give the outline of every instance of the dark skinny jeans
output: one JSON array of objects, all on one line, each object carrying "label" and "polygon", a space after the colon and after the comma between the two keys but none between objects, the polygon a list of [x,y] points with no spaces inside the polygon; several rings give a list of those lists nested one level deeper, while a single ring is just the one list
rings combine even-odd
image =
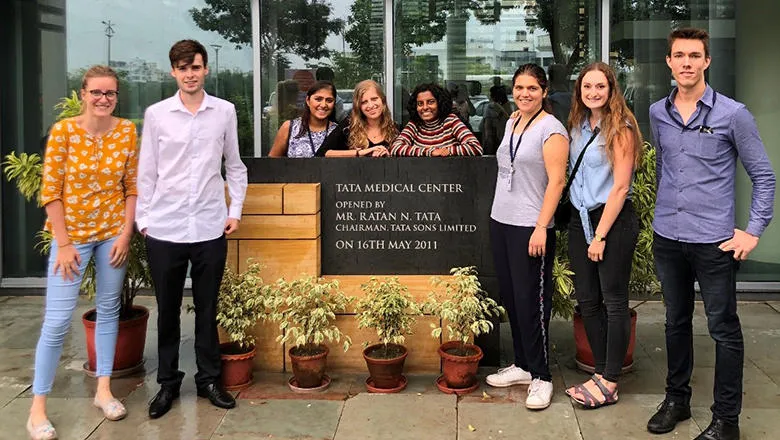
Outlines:
[{"label": "dark skinny jeans", "polygon": [[736,287],[736,276],[740,263],[733,258],[734,251],[724,252],[718,248],[722,242],[710,243],[687,243],[668,239],[654,233],[654,246],[655,262],[662,289],[666,311],[666,323],[665,327],[668,371],[666,382],[666,399],[689,405],[692,392],[690,384],[694,359],[692,322],[695,296],[694,282],[698,280],[710,335],[715,342],[714,401],[711,410],[714,416],[730,423],[738,423],[742,402],[744,354],[744,344],[740,321],[737,312]]},{"label": "dark skinny jeans", "polygon": [[[594,262],[588,258],[587,251],[589,246],[586,241],[579,212],[573,208],[569,229],[569,257],[572,269],[575,273],[574,281],[576,298],[579,306],[588,339],[595,361],[595,373],[600,374],[609,382],[617,382],[620,375],[630,338],[630,317],[628,303],[628,296],[633,254],[636,246],[639,228],[638,220],[631,201],[627,200],[607,235],[603,262]],[[596,228],[603,213],[603,206],[589,212],[592,226]]]}]

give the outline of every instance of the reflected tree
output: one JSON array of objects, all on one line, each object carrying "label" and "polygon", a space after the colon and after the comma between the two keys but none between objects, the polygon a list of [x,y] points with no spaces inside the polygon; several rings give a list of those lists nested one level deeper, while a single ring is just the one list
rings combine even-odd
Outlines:
[{"label": "reflected tree", "polygon": [[[325,45],[326,38],[331,34],[339,34],[344,26],[343,20],[331,18],[332,6],[327,2],[304,0],[265,0],[261,2],[262,12],[260,16],[260,55],[262,60],[271,60],[278,72],[282,72],[279,76],[283,78],[283,70],[290,65],[284,54],[293,53],[307,60],[329,56],[330,52]],[[191,17],[198,27],[204,30],[216,32],[239,48],[250,45],[252,35],[250,2],[231,0],[204,0],[206,7],[189,9]]]}]

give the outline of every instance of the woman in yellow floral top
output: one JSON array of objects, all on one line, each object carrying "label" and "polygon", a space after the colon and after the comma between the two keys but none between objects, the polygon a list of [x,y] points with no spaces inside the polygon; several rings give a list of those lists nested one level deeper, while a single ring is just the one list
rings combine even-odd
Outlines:
[{"label": "woman in yellow floral top", "polygon": [[97,279],[96,300],[97,316],[95,338],[97,360],[96,371],[98,382],[94,403],[109,420],[119,420],[127,414],[125,408],[113,395],[110,389],[110,376],[112,372],[120,306],[120,296],[126,271],[130,241],[132,236],[136,202],[137,136],[135,125],[130,121],[112,116],[118,97],[118,79],[113,69],[105,66],[94,66],[85,73],[81,91],[82,115],[60,121],[52,127],[46,148],[41,193],[41,202],[47,213],[46,229],[54,234],[49,260],[45,317],[36,351],[33,390],[34,396],[26,428],[33,439],[56,439],[56,433],[46,414],[46,397],[51,390],[64,339],[76,305],[83,273],[90,258],[95,257]]}]

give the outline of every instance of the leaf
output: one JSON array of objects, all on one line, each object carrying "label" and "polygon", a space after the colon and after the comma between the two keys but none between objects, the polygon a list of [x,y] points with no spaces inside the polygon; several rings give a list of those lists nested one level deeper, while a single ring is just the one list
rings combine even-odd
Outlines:
[{"label": "leaf", "polygon": [[472,432],[476,431],[476,429],[473,425],[469,424],[468,426],[468,430]]},{"label": "leaf", "polygon": [[493,397],[488,394],[484,391],[483,390],[482,396],[482,400],[489,400],[493,398]]}]

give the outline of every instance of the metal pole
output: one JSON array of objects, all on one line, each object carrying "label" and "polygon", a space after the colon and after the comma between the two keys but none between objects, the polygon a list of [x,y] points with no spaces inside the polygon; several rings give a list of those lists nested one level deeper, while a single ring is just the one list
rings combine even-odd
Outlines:
[{"label": "metal pole", "polygon": [[101,23],[105,25],[105,34],[108,40],[107,59],[107,65],[110,66],[111,56],[111,39],[115,33],[115,32],[112,26],[115,24],[109,20]]},{"label": "metal pole", "polygon": [[219,50],[220,50],[222,46],[217,44],[211,44],[211,47],[215,49],[216,56],[215,59],[215,96],[219,97]]}]

